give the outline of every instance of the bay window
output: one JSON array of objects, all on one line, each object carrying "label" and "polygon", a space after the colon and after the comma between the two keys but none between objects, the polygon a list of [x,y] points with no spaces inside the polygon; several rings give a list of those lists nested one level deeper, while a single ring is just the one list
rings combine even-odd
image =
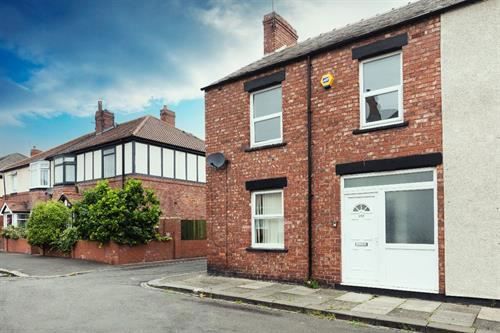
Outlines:
[{"label": "bay window", "polygon": [[257,248],[284,249],[284,224],[283,201],[283,190],[270,190],[267,191],[252,192],[252,247]]},{"label": "bay window", "polygon": [[251,146],[253,147],[281,143],[282,141],[282,90],[281,86],[272,87],[251,93],[250,97],[251,113]]},{"label": "bay window", "polygon": [[402,92],[402,59],[401,51],[362,61],[360,64],[360,107],[361,112],[360,121],[361,128],[368,128],[394,124],[403,122],[403,110],[402,103],[403,99]]},{"label": "bay window", "polygon": [[54,183],[58,184],[75,183],[75,173],[76,169],[75,164],[75,156],[64,156],[55,158],[54,163],[55,167],[54,168]]},{"label": "bay window", "polygon": [[31,188],[45,188],[49,187],[50,161],[38,161],[30,164],[31,182]]}]

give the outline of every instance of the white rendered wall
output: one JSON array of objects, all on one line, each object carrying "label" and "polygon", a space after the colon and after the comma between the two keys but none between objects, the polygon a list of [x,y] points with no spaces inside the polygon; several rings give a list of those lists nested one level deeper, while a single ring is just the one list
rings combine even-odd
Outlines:
[{"label": "white rendered wall", "polygon": [[459,8],[441,15],[442,89],[444,180],[445,220],[445,263],[446,295],[500,299],[500,111],[500,49],[498,39],[500,35],[500,0],[488,0]]}]

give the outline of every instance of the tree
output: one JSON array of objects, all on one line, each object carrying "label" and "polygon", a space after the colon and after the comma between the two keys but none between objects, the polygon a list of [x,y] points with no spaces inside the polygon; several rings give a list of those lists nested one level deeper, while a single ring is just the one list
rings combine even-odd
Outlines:
[{"label": "tree", "polygon": [[40,246],[44,250],[48,248],[57,248],[57,243],[62,233],[70,223],[71,219],[71,213],[69,209],[60,202],[49,201],[47,202],[38,204],[33,209],[27,225],[27,236],[29,244],[36,246]]},{"label": "tree", "polygon": [[158,200],[153,191],[142,188],[142,183],[138,180],[131,179],[126,182],[124,189],[112,189],[106,181],[99,182],[95,188],[84,193],[82,200],[74,205],[75,220],[74,225],[83,239],[98,241],[102,243],[113,241],[119,244],[134,245],[146,243],[157,238],[156,228],[158,224],[161,213]]}]

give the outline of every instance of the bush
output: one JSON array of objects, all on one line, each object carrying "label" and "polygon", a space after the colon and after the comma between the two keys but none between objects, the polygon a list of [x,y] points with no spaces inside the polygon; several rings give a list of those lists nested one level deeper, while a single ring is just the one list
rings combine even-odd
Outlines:
[{"label": "bush", "polygon": [[50,202],[41,203],[35,206],[28,221],[27,232],[28,242],[32,245],[41,247],[45,250],[47,248],[57,248],[57,245],[62,233],[70,223],[71,213],[69,209],[60,202],[48,201]]},{"label": "bush", "polygon": [[11,225],[1,230],[0,235],[0,237],[4,237],[8,239],[11,239],[16,240],[22,238],[26,238],[27,234],[26,229],[23,227],[16,227]]},{"label": "bush", "polygon": [[144,189],[140,180],[129,179],[126,183],[124,189],[112,189],[106,181],[99,182],[95,188],[84,193],[82,200],[73,206],[75,219],[74,223],[83,239],[97,241],[102,243],[113,241],[119,244],[132,245],[144,244],[157,238],[156,228],[158,224],[161,213],[158,200],[152,191]]},{"label": "bush", "polygon": [[62,232],[60,237],[56,244],[57,249],[65,253],[70,253],[75,243],[80,239],[80,235],[78,230],[75,226],[71,226],[69,227],[68,227]]}]

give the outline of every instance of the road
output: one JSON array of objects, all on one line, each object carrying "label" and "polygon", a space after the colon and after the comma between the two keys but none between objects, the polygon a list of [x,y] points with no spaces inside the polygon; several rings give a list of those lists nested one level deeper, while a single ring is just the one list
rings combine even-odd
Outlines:
[{"label": "road", "polygon": [[[88,265],[82,265],[87,269],[87,273],[76,275],[37,278],[27,277],[10,277],[0,276],[0,332],[253,332],[378,332],[389,333],[397,331],[384,328],[377,328],[350,322],[321,318],[313,316],[217,300],[203,299],[194,296],[145,288],[140,283],[165,276],[206,270],[206,261],[191,261],[153,266],[140,266],[118,267],[100,265],[93,267],[93,271],[88,272]],[[7,264],[11,270],[26,271],[25,267],[15,267],[17,262],[22,266],[33,259],[22,256],[14,257],[10,254],[0,253],[0,267]],[[40,256],[35,264],[31,264],[29,270],[37,272],[37,264],[47,276],[54,261],[47,261]]]}]

